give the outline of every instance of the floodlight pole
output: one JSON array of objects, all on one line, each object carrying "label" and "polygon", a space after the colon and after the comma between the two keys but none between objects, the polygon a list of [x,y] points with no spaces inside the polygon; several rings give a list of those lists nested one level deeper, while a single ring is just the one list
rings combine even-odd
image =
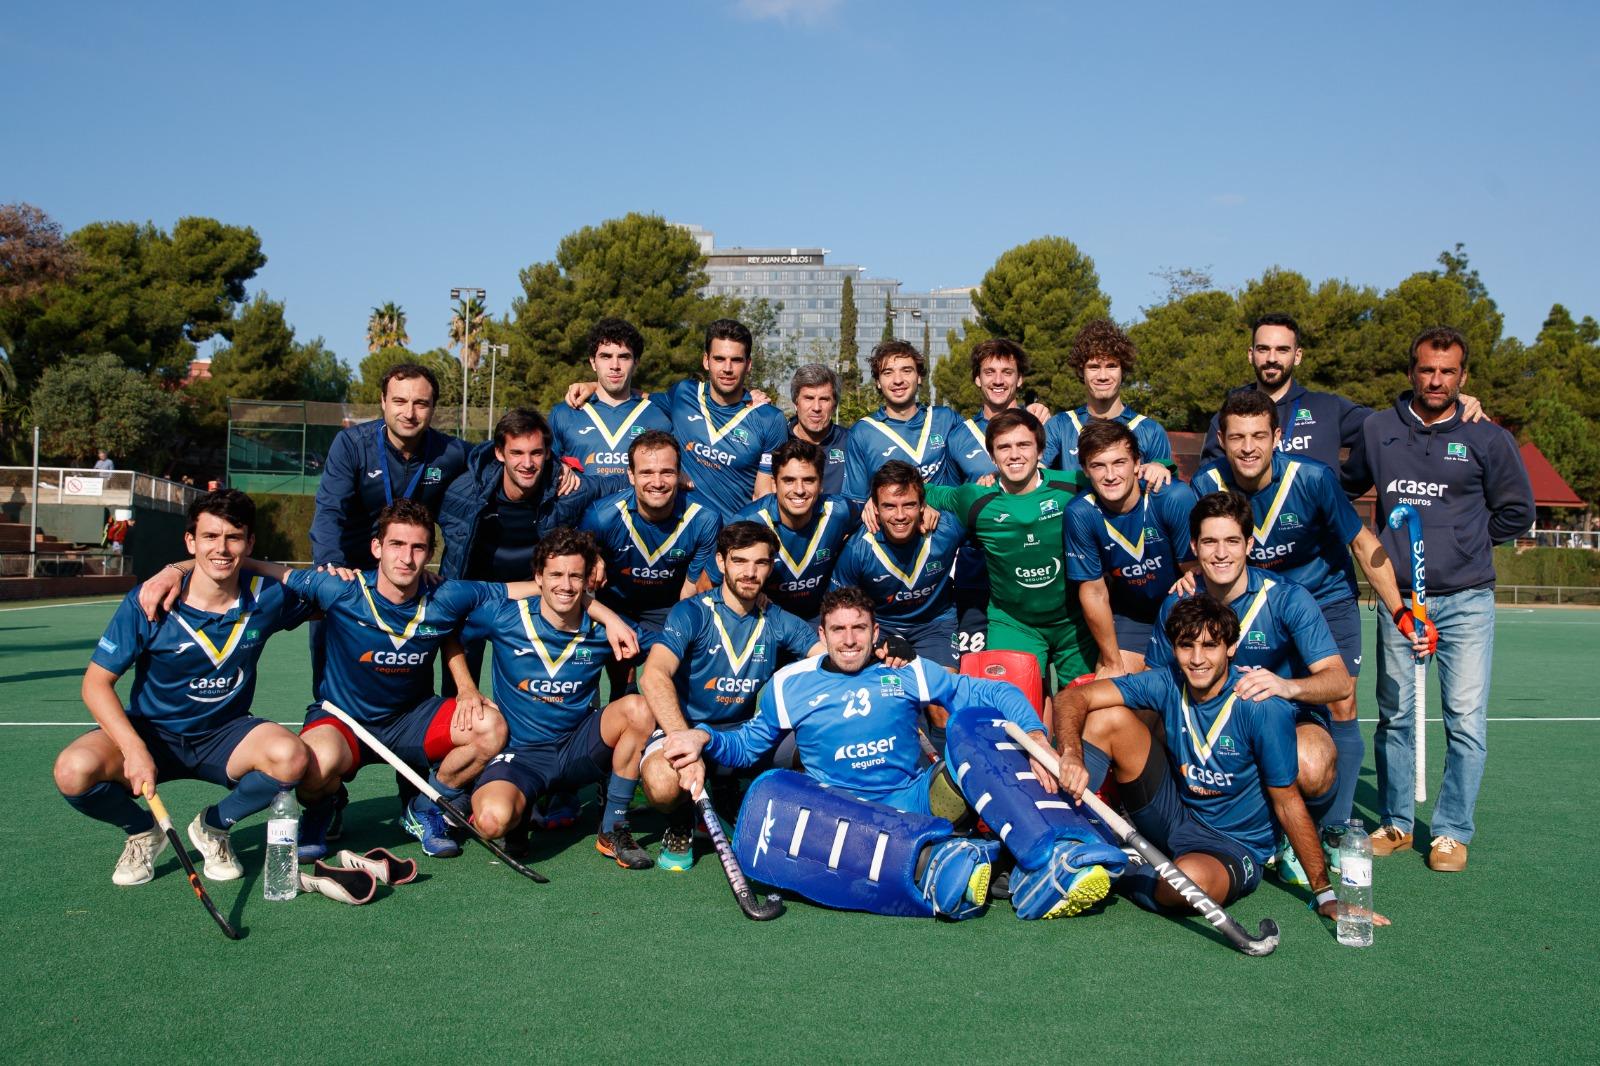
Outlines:
[{"label": "floodlight pole", "polygon": [[[927,366],[928,382],[930,393],[930,407],[937,405],[937,395],[933,372],[934,368],[931,352],[923,352],[924,359]],[[913,319],[919,320],[923,318],[923,312],[921,308],[905,306],[901,307],[891,306],[887,311],[888,317],[892,320],[896,319],[900,313],[909,313]]]},{"label": "floodlight pole", "polygon": [[495,402],[495,384],[497,364],[497,359],[500,354],[506,354],[509,358],[509,344],[489,344],[485,343],[481,348],[491,357],[491,382],[488,403],[488,424],[486,439],[491,439],[493,435]]},{"label": "floodlight pole", "polygon": [[451,289],[451,300],[462,300],[463,330],[461,344],[462,390],[460,436],[465,439],[467,432],[468,378],[468,354],[472,330],[472,311],[471,302],[474,296],[481,308],[486,300],[486,289],[471,287],[460,287]]},{"label": "floodlight pole", "polygon": [[33,446],[32,487],[30,507],[30,529],[28,547],[29,554],[28,575],[30,579],[36,577],[38,525],[40,427],[36,425],[33,430]]}]

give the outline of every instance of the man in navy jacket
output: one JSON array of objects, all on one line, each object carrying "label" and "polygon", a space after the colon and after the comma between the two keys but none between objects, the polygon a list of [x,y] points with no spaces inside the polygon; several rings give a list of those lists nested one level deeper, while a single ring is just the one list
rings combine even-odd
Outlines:
[{"label": "man in navy jacket", "polygon": [[[1347,477],[1353,491],[1376,485],[1380,518],[1402,503],[1412,505],[1422,518],[1428,615],[1438,631],[1442,707],[1447,743],[1442,782],[1430,826],[1433,836],[1427,864],[1438,872],[1462,871],[1474,830],[1474,810],[1486,756],[1486,716],[1493,646],[1495,574],[1491,547],[1526,532],[1536,519],[1531,485],[1512,435],[1490,422],[1463,422],[1460,389],[1467,379],[1467,343],[1460,332],[1447,326],[1426,330],[1411,344],[1409,377],[1413,388],[1366,421],[1348,462]],[[1414,674],[1409,640],[1398,628],[1379,626],[1378,693],[1380,721],[1374,741],[1383,826],[1372,837],[1375,854],[1382,855],[1411,846],[1414,820],[1413,781],[1414,719],[1410,712]],[[1383,529],[1381,537],[1403,589],[1411,587],[1410,543],[1404,530]]]}]

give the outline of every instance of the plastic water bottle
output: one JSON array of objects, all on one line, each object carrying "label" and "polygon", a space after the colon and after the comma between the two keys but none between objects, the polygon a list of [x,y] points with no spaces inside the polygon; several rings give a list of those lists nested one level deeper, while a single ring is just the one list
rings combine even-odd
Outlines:
[{"label": "plastic water bottle", "polygon": [[298,893],[298,834],[301,809],[292,790],[278,793],[273,802],[267,826],[267,840],[265,874],[263,880],[264,899],[272,901],[292,900]]},{"label": "plastic water bottle", "polygon": [[1337,894],[1337,939],[1340,944],[1353,947],[1367,947],[1373,944],[1373,926],[1372,849],[1369,836],[1360,818],[1348,820],[1339,848],[1340,866]]}]

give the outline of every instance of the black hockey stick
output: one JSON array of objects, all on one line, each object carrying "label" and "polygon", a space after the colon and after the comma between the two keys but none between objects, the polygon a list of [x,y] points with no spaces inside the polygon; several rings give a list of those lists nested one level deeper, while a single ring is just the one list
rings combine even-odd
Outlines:
[{"label": "black hockey stick", "polygon": [[[1184,901],[1221,932],[1240,952],[1257,957],[1271,954],[1279,943],[1279,928],[1271,918],[1261,920],[1257,936],[1253,937],[1138,831],[1091,791],[1085,790],[1081,799],[1122,841],[1134,849]],[[1013,723],[1006,720],[1002,727],[1036,761],[1046,767],[1057,766],[1059,758]]]},{"label": "black hockey stick", "polygon": [[706,790],[702,786],[695,796],[694,801],[713,844],[735,898],[746,917],[756,921],[769,921],[784,914],[785,907],[780,897],[774,894],[762,899],[753,892],[741,868]]},{"label": "black hockey stick", "polygon": [[528,879],[541,884],[548,883],[548,877],[514,859],[501,847],[478,830],[462,812],[447,800],[424,778],[401,760],[358,722],[331,702],[324,700],[321,706],[350,728],[355,735],[422,793],[435,803],[457,824],[468,829],[476,840],[507,866]]},{"label": "black hockey stick", "polygon": [[239,940],[243,936],[223,916],[205,891],[187,850],[186,843],[180,839],[158,794],[151,788],[146,797],[149,807],[157,822],[172,845],[186,873],[189,883],[195,894],[225,935],[231,940]]}]

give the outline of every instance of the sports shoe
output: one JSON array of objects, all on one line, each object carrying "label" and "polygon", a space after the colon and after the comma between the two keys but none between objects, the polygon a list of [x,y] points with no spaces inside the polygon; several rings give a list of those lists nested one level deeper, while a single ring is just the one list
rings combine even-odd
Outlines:
[{"label": "sports shoe", "polygon": [[325,858],[329,851],[328,842],[332,835],[333,823],[340,818],[337,796],[320,799],[306,808],[301,818],[297,856],[300,863],[309,863]]},{"label": "sports shoe", "polygon": [[1275,861],[1271,866],[1278,880],[1287,885],[1309,888],[1311,883],[1300,861],[1286,835],[1280,835],[1276,846]]},{"label": "sports shoe", "polygon": [[155,863],[168,846],[169,841],[161,827],[155,824],[148,832],[127,835],[123,851],[114,868],[112,879],[114,884],[127,887],[147,883],[153,879]]},{"label": "sports shoe", "polygon": [[596,838],[596,848],[601,854],[611,858],[622,868],[636,870],[648,868],[654,863],[649,854],[633,838],[630,827],[625,823],[620,822],[609,832],[600,832]]},{"label": "sports shoe", "polygon": [[449,824],[443,813],[437,807],[418,809],[418,796],[413,798],[407,805],[401,820],[401,827],[420,841],[425,854],[431,857],[454,857],[461,854],[462,847],[450,834]]},{"label": "sports shoe", "polygon": [[694,841],[693,822],[690,818],[678,815],[669,825],[663,835],[661,851],[655,863],[658,868],[672,872],[686,872],[693,867],[694,859]]},{"label": "sports shoe", "polygon": [[567,791],[549,795],[541,806],[541,824],[537,827],[542,831],[557,831],[571,828],[576,823],[579,813],[579,800],[574,793]]},{"label": "sports shoe", "polygon": [[1393,825],[1384,825],[1371,835],[1370,840],[1374,856],[1385,856],[1411,847],[1414,839],[1412,833],[1404,831]]},{"label": "sports shoe", "polygon": [[243,866],[232,853],[230,836],[228,830],[215,830],[205,824],[203,810],[188,826],[187,835],[203,858],[203,872],[206,878],[215,881],[229,881],[243,877]]},{"label": "sports shoe", "polygon": [[1427,863],[1430,868],[1437,872],[1459,872],[1466,869],[1468,854],[1467,845],[1447,835],[1442,835],[1434,838],[1431,843]]}]

